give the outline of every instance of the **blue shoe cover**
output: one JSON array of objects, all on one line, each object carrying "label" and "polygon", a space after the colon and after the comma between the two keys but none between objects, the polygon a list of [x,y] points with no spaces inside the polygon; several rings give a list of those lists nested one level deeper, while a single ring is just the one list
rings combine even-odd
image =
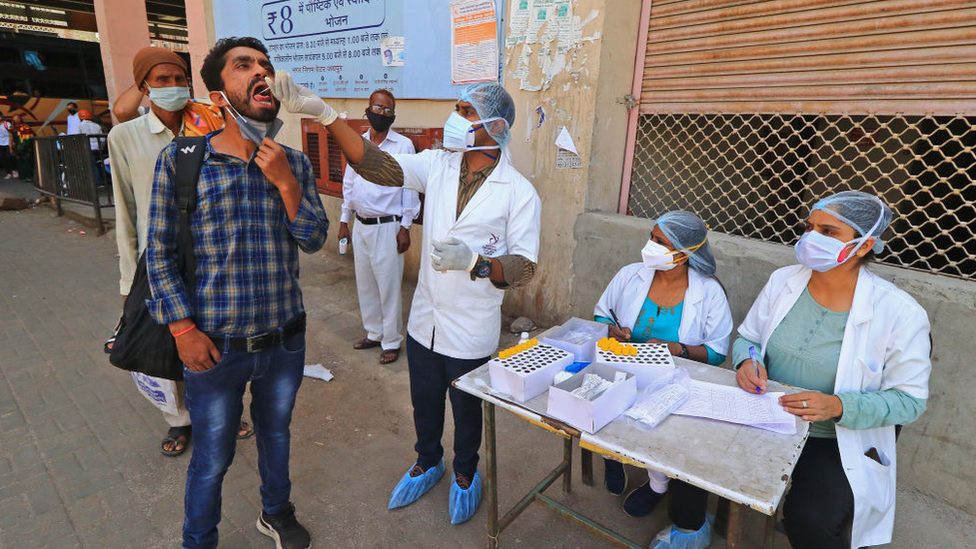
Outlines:
[{"label": "blue shoe cover", "polygon": [[658,534],[652,542],[650,549],[707,549],[711,541],[711,531],[713,520],[713,515],[707,515],[705,523],[698,531],[690,533],[682,532],[676,527],[673,524]]},{"label": "blue shoe cover", "polygon": [[460,524],[465,522],[471,518],[476,512],[479,506],[482,495],[482,486],[480,473],[476,471],[470,485],[467,490],[461,489],[457,483],[456,478],[452,481],[449,498],[449,513],[451,524]]},{"label": "blue shoe cover", "polygon": [[440,479],[443,475],[445,470],[445,463],[442,457],[438,465],[427,470],[423,475],[411,478],[409,470],[396,485],[393,491],[389,502],[388,509],[393,509],[411,504],[418,499],[433,487]]}]

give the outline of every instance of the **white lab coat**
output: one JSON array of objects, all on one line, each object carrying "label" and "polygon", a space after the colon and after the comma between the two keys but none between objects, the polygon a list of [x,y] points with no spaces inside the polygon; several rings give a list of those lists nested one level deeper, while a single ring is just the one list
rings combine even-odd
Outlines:
[{"label": "white lab coat", "polygon": [[408,321],[408,332],[416,341],[435,352],[455,358],[472,359],[489,356],[497,349],[501,324],[501,305],[504,291],[498,289],[487,279],[471,280],[469,273],[460,271],[436,272],[431,267],[431,240],[443,240],[451,236],[461,239],[475,252],[486,257],[514,254],[520,255],[533,262],[538,262],[541,202],[533,186],[511,164],[507,155],[502,154],[497,165],[456,219],[456,213],[462,153],[429,148],[416,155],[393,155],[404,172],[404,188],[425,193],[421,258],[417,284]]},{"label": "white lab coat", "polygon": [[[683,310],[678,332],[680,343],[692,346],[705,345],[720,354],[727,355],[729,346],[729,337],[733,327],[733,320],[726,294],[718,281],[711,277],[705,277],[689,267],[688,272],[688,286],[685,292]],[[633,328],[653,280],[655,271],[646,267],[641,262],[624,266],[613,278],[603,293],[594,310],[595,315],[612,318],[609,309],[613,308],[622,326]]]},{"label": "white lab coat", "polygon": [[[929,322],[926,312],[910,295],[862,267],[860,271],[841,347],[834,392],[867,392],[897,388],[916,398],[927,399],[930,362]],[[895,513],[896,455],[894,426],[857,430],[848,429],[837,425],[836,434],[843,465],[855,500],[851,549],[890,543]],[[738,332],[750,340],[760,342],[764,357],[769,338],[803,292],[811,276],[811,270],[798,264],[775,271],[757,298]],[[889,464],[885,466],[864,455],[873,447]]]}]

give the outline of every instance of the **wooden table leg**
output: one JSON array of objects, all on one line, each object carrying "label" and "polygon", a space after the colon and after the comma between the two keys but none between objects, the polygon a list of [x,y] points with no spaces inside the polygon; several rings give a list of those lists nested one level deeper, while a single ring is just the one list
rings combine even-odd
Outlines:
[{"label": "wooden table leg", "polygon": [[593,455],[591,451],[581,448],[581,472],[582,482],[588,486],[593,486],[593,470],[592,460]]},{"label": "wooden table leg", "polygon": [[483,401],[483,411],[485,434],[484,438],[485,454],[485,467],[486,471],[485,488],[487,510],[488,520],[487,518],[488,549],[497,549],[498,545],[499,526],[498,517],[497,472],[497,464],[495,430],[495,406],[487,401]]},{"label": "wooden table leg", "polygon": [[726,540],[726,545],[727,549],[738,549],[741,535],[741,505],[736,503],[730,502]]}]

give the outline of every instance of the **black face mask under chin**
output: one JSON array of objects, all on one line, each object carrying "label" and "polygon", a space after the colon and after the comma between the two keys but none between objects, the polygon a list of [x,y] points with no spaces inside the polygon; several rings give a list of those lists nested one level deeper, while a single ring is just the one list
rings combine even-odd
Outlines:
[{"label": "black face mask under chin", "polygon": [[395,120],[395,116],[387,116],[375,113],[367,110],[366,115],[373,130],[380,133],[386,132],[391,126]]}]

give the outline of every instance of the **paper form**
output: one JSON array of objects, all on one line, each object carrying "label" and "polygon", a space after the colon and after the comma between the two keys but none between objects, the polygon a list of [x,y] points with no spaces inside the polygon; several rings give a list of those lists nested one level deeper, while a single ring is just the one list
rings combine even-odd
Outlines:
[{"label": "paper form", "polygon": [[679,415],[698,417],[746,425],[790,435],[796,433],[796,417],[785,411],[778,403],[778,398],[786,393],[779,392],[762,394],[750,394],[740,388],[692,380],[689,385],[690,395],[687,401],[672,413]]}]

